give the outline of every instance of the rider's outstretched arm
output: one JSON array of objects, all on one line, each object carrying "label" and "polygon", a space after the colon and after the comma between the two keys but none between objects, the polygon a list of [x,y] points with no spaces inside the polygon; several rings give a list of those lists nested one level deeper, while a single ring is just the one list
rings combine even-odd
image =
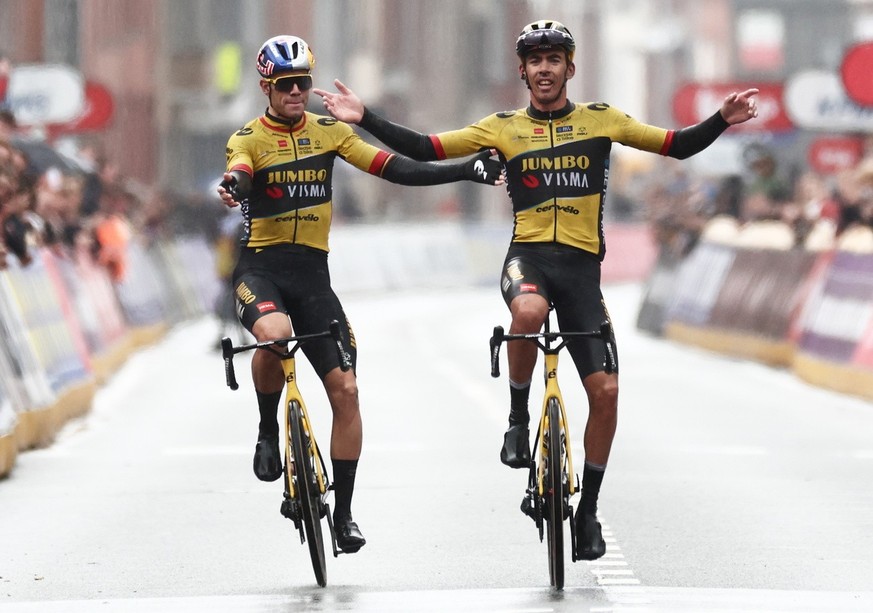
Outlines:
[{"label": "rider's outstretched arm", "polygon": [[669,141],[662,153],[678,159],[684,159],[701,151],[710,145],[731,125],[741,123],[757,117],[758,113],[755,97],[760,91],[756,88],[751,88],[741,92],[733,92],[726,97],[719,111],[707,119],[695,125],[675,131],[670,133]]},{"label": "rider's outstretched arm", "polygon": [[391,155],[385,162],[379,174],[382,178],[394,183],[413,186],[433,185],[467,180],[490,185],[502,185],[501,166],[496,160],[490,159],[491,151],[484,151],[463,162],[457,163],[446,163],[420,162],[400,155]]},{"label": "rider's outstretched arm", "polygon": [[363,112],[363,116],[358,124],[386,145],[396,151],[415,160],[432,161],[440,159],[433,142],[429,136],[406,127],[391,122],[381,117],[365,107]]},{"label": "rider's outstretched arm", "polygon": [[729,126],[719,111],[715,114],[700,123],[672,132],[672,139],[666,152],[667,156],[679,159],[685,159],[703,150],[713,143]]}]

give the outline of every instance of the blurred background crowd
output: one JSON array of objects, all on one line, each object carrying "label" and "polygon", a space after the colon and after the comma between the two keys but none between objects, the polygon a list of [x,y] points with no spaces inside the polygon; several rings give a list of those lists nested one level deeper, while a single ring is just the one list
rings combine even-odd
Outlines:
[{"label": "blurred background crowd", "polygon": [[[614,148],[606,220],[650,223],[661,249],[682,256],[702,237],[734,241],[748,225],[770,226],[763,239],[770,247],[826,249],[840,243],[873,249],[873,124],[873,106],[850,100],[843,90],[803,85],[816,77],[831,85],[850,47],[873,40],[873,0],[448,0],[438,3],[387,0],[213,0],[206,2],[111,0],[0,0],[0,263],[28,265],[31,250],[43,246],[77,257],[92,257],[123,277],[125,243],[179,233],[200,232],[215,240],[235,233],[213,193],[224,164],[224,143],[231,132],[264,110],[252,62],[257,48],[266,37],[289,32],[308,39],[316,54],[316,85],[327,88],[339,77],[392,119],[428,132],[462,126],[487,114],[524,105],[527,97],[518,80],[513,45],[519,27],[536,17],[555,17],[569,26],[579,42],[576,77],[567,85],[573,101],[603,100],[648,123],[678,129],[713,113],[725,93],[749,86],[762,86],[761,117],[742,130],[732,130],[697,159],[680,162]],[[511,216],[505,193],[457,185],[411,190],[382,183],[337,163],[335,186],[335,223],[446,219],[466,222],[505,222]],[[75,73],[80,101],[78,115],[53,118],[52,113],[77,96],[65,92],[58,66]],[[827,89],[829,98],[798,104]],[[310,110],[322,112],[315,95]]]},{"label": "blurred background crowd", "polygon": [[823,173],[803,165],[790,166],[780,164],[777,154],[767,146],[753,143],[741,153],[745,173],[720,176],[691,175],[680,163],[671,163],[668,172],[642,176],[634,191],[641,206],[638,211],[651,223],[661,249],[679,257],[688,254],[703,235],[714,241],[728,242],[739,241],[742,229],[757,229],[762,231],[749,246],[779,249],[801,248],[818,251],[839,247],[850,251],[873,252],[873,140],[868,140],[867,153],[855,164],[833,173]]},{"label": "blurred background crowd", "polygon": [[[199,201],[170,193],[122,174],[117,161],[107,154],[99,135],[77,138],[75,149],[53,143],[38,133],[32,134],[18,126],[13,109],[0,105],[0,225],[2,232],[0,243],[0,269],[10,265],[10,258],[23,267],[31,263],[34,249],[46,247],[65,257],[89,257],[108,268],[114,280],[120,281],[125,274],[127,245],[133,236],[146,243],[158,237],[171,235],[171,228],[184,227],[185,217],[197,219],[206,200],[205,194]],[[204,232],[215,224],[207,223],[193,226]]]}]

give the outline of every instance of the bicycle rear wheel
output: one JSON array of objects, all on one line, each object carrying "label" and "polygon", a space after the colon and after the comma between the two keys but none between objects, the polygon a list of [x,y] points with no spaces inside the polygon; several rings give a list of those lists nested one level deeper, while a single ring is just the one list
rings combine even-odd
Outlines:
[{"label": "bicycle rear wheel", "polygon": [[546,504],[545,515],[547,526],[547,534],[549,558],[549,564],[551,584],[557,589],[562,589],[564,584],[564,537],[563,532],[564,510],[564,490],[563,481],[564,467],[563,463],[565,443],[561,426],[561,409],[557,399],[553,398],[548,401],[548,462],[545,478],[545,491],[544,496]]},{"label": "bicycle rear wheel", "polygon": [[297,491],[300,502],[300,510],[316,581],[320,587],[326,587],[326,560],[324,550],[324,542],[321,523],[321,496],[315,474],[314,463],[320,461],[316,454],[310,452],[309,439],[305,432],[301,406],[295,401],[291,401],[289,409],[289,426],[296,473]]}]

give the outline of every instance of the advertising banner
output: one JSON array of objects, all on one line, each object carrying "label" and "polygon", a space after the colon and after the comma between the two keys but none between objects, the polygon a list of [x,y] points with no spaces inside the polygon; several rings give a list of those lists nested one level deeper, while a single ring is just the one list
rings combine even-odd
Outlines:
[{"label": "advertising banner", "polygon": [[183,238],[168,242],[162,242],[153,248],[153,253],[166,281],[166,294],[172,305],[171,311],[178,320],[193,317],[211,310],[218,292],[216,274],[203,274],[204,268],[208,266],[210,272],[215,270],[214,255],[204,241],[193,238]]},{"label": "advertising banner", "polygon": [[59,64],[24,64],[13,67],[10,75],[6,94],[7,102],[12,109],[19,124],[28,126],[70,121],[80,116],[85,106],[84,80],[80,72],[71,67]]},{"label": "advertising banner", "polygon": [[110,277],[105,267],[95,264],[89,255],[82,253],[77,256],[75,266],[75,273],[78,279],[79,290],[82,294],[82,299],[88,306],[99,323],[96,330],[91,331],[100,338],[94,341],[102,348],[110,348],[123,338],[127,330],[123,313]]},{"label": "advertising banner", "polygon": [[720,108],[726,96],[734,92],[741,92],[750,88],[759,88],[759,93],[756,97],[759,112],[756,120],[732,126],[732,131],[743,132],[782,132],[792,130],[794,126],[783,105],[783,83],[739,82],[705,83],[691,82],[683,84],[675,91],[672,101],[674,117],[680,126],[694,125],[712,116],[714,110]]},{"label": "advertising banner", "polygon": [[873,107],[862,107],[849,98],[837,73],[818,70],[809,70],[796,73],[786,84],[784,100],[788,114],[796,125],[802,128],[852,133],[873,133]]},{"label": "advertising banner", "polygon": [[54,402],[55,396],[27,333],[24,320],[14,298],[14,291],[7,271],[0,271],[0,339],[0,361],[2,361],[3,382],[7,397],[16,411],[46,406]]},{"label": "advertising banner", "polygon": [[88,378],[90,371],[85,343],[75,319],[75,315],[66,295],[51,253],[46,249],[40,249],[26,269],[12,262],[7,271],[11,284],[13,298],[22,317],[27,334],[35,349],[38,360],[45,372],[52,390],[57,393],[72,383]]},{"label": "advertising banner", "polygon": [[737,253],[732,267],[726,276],[710,316],[709,325],[722,329],[736,331],[783,341],[788,341],[792,319],[798,314],[803,297],[804,281],[810,273],[817,256],[813,253],[796,251],[758,250],[741,249]]},{"label": "advertising banner", "polygon": [[807,306],[804,310],[798,347],[803,352],[832,362],[847,363],[866,355],[863,342],[873,323],[873,276],[870,272],[873,268],[873,255],[837,252],[818,290],[811,297]]},{"label": "advertising banner", "polygon": [[33,259],[26,269],[12,262],[7,270],[15,306],[21,315],[28,338],[33,345],[39,363],[45,373],[53,392],[58,393],[70,384],[88,378],[89,368],[85,358],[84,341],[78,331],[71,328],[63,307],[66,298],[61,295],[62,288],[50,272],[47,263],[52,256],[43,248],[34,253]]},{"label": "advertising banner", "polygon": [[873,107],[873,78],[871,74],[873,70],[873,41],[868,40],[854,45],[847,50],[840,65],[840,74],[842,83],[849,97],[859,105]]},{"label": "advertising banner", "polygon": [[709,323],[711,313],[723,285],[724,280],[732,265],[736,256],[735,248],[717,244],[702,242],[689,254],[679,267],[674,294],[667,311],[667,321],[674,321],[695,326],[703,326]]},{"label": "advertising banner", "polygon": [[133,240],[128,247],[129,268],[124,278],[115,284],[115,289],[127,323],[131,326],[151,326],[165,321],[168,315],[165,308],[164,301],[167,289],[166,285],[154,263],[143,246]]},{"label": "advertising banner", "polygon": [[75,264],[71,261],[64,258],[54,258],[53,265],[56,269],[63,284],[66,296],[75,314],[76,320],[87,348],[87,353],[91,355],[98,353],[106,347],[101,332],[101,322],[97,312],[92,306],[90,296],[84,291],[84,284]]}]

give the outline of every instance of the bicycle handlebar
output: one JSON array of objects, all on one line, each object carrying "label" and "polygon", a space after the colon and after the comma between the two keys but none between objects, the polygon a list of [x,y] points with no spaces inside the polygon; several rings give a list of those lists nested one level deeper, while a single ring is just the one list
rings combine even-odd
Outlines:
[{"label": "bicycle handlebar", "polygon": [[[329,325],[329,331],[307,335],[295,336],[233,347],[231,339],[226,337],[221,339],[222,356],[224,361],[227,386],[232,390],[237,390],[239,386],[234,373],[233,358],[235,354],[256,349],[265,349],[271,351],[282,359],[288,359],[294,356],[297,350],[303,343],[316,339],[330,337],[334,341],[341,370],[346,373],[351,367],[351,360],[349,354],[343,349],[340,323],[336,320],[332,320]],[[286,345],[290,343],[295,343],[290,349],[281,350],[276,348],[277,345]]]},{"label": "bicycle handlebar", "polygon": [[[556,353],[568,343],[570,339],[579,337],[600,339],[604,342],[605,358],[604,370],[608,374],[613,374],[617,369],[617,363],[612,338],[612,329],[609,320],[602,322],[599,330],[588,332],[545,332],[529,334],[505,334],[503,326],[496,326],[490,339],[491,376],[495,378],[499,377],[499,354],[501,343],[518,340],[528,340],[535,343],[543,352],[552,352]],[[552,348],[543,343],[541,339],[550,342],[560,338],[562,342],[556,347]]]}]

